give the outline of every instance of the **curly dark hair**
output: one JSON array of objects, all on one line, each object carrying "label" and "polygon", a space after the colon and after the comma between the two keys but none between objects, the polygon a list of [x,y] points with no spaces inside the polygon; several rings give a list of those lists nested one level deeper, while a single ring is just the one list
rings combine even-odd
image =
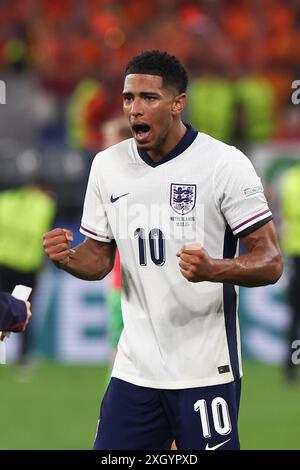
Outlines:
[{"label": "curly dark hair", "polygon": [[180,93],[186,92],[188,81],[188,76],[184,67],[178,58],[163,51],[157,50],[143,52],[132,58],[128,63],[125,69],[125,77],[130,74],[143,74],[156,75],[162,77],[164,86],[172,86]]}]

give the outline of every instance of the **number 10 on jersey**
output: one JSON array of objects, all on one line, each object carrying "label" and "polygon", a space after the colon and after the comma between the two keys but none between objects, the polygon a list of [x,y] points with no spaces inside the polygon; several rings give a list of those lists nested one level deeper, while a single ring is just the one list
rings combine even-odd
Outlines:
[{"label": "number 10 on jersey", "polygon": [[[151,229],[147,237],[145,229],[141,228],[137,228],[134,233],[134,237],[138,239],[139,263],[142,266],[146,266],[148,257],[150,251],[150,256],[153,263],[161,267],[166,261],[165,254],[165,238],[163,233],[160,229],[156,228]],[[149,243],[149,249],[147,248]]]}]

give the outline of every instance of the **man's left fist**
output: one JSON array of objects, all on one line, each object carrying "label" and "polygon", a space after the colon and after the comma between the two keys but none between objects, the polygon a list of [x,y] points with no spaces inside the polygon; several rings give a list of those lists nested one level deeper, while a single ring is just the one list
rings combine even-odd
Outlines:
[{"label": "man's left fist", "polygon": [[213,260],[208,254],[206,250],[199,244],[192,244],[190,245],[184,245],[179,251],[176,255],[179,259],[179,265],[182,275],[190,282],[213,281]]}]

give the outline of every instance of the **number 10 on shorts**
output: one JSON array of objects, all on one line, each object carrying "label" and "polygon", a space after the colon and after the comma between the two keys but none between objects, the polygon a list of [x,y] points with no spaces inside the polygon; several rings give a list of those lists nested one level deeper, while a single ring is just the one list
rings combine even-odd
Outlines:
[{"label": "number 10 on shorts", "polygon": [[[230,433],[232,429],[229,413],[227,402],[221,397],[217,397],[212,400],[211,404],[211,408],[213,420],[213,425],[217,433],[221,435],[226,435]],[[207,438],[211,437],[211,431],[206,400],[202,399],[197,401],[194,405],[194,411],[197,412],[199,411],[202,428],[203,436]]]}]

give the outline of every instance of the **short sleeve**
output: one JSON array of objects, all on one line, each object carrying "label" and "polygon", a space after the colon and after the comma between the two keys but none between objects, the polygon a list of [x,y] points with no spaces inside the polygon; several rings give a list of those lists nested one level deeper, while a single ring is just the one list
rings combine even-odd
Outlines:
[{"label": "short sleeve", "polygon": [[244,154],[231,146],[232,150],[227,152],[216,166],[215,177],[215,186],[216,202],[230,227],[234,235],[240,237],[252,232],[272,219],[272,215],[265,197],[262,183],[249,159]]},{"label": "short sleeve", "polygon": [[85,198],[81,223],[80,232],[86,236],[102,242],[109,242],[114,238],[110,228],[105,207],[105,204],[101,192],[99,181],[99,175],[97,175],[97,156],[92,163]]}]

